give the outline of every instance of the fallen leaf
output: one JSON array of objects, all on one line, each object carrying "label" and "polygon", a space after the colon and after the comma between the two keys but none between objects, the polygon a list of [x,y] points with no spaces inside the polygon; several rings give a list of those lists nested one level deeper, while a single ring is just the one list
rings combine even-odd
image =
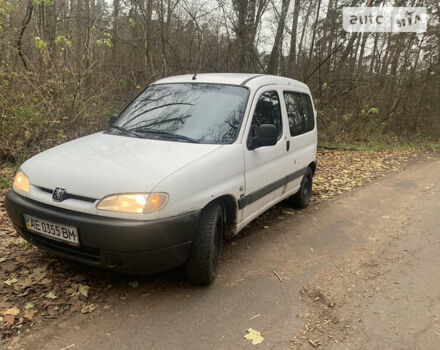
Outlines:
[{"label": "fallen leaf", "polygon": [[29,276],[37,281],[39,281],[43,279],[46,275],[45,269],[41,267],[37,268],[34,268],[33,273],[29,275]]},{"label": "fallen leaf", "polygon": [[16,286],[17,286],[21,289],[25,289],[32,285],[33,283],[32,279],[28,278],[23,278],[25,279],[20,279],[20,282],[19,280]]},{"label": "fallen leaf", "polygon": [[13,325],[15,320],[15,316],[11,315],[6,315],[5,318],[5,323],[11,326]]},{"label": "fallen leaf", "polygon": [[25,242],[24,246],[23,244],[23,250],[26,250],[30,248],[31,246],[32,245],[28,242]]},{"label": "fallen leaf", "polygon": [[90,287],[89,286],[80,284],[78,288],[78,295],[81,296],[85,297],[86,299],[88,296]]},{"label": "fallen leaf", "polygon": [[97,305],[93,304],[90,304],[83,306],[81,310],[81,314],[82,313],[84,314],[93,312],[97,307]]},{"label": "fallen leaf", "polygon": [[17,307],[13,307],[8,309],[2,314],[6,315],[10,315],[15,316],[19,314],[20,312],[20,311]]},{"label": "fallen leaf", "polygon": [[259,331],[257,331],[251,328],[250,328],[248,329],[247,330],[248,334],[244,335],[244,338],[251,341],[253,345],[256,345],[262,343],[264,339]]},{"label": "fallen leaf", "polygon": [[5,262],[7,259],[3,257],[1,258],[0,259],[0,263]]},{"label": "fallen leaf", "polygon": [[26,310],[24,313],[24,320],[27,321],[31,321],[36,314],[37,314],[37,310]]},{"label": "fallen leaf", "polygon": [[32,309],[34,306],[35,305],[29,302],[23,307],[27,310]]},{"label": "fallen leaf", "polygon": [[40,284],[46,285],[52,283],[52,280],[49,278],[43,278],[43,279],[39,281],[39,285]]},{"label": "fallen leaf", "polygon": [[311,345],[315,348],[319,345],[319,340],[314,341],[311,339],[308,340],[308,341],[310,344]]},{"label": "fallen leaf", "polygon": [[139,287],[139,283],[138,281],[134,281],[132,282],[128,282],[128,284],[130,287],[135,288]]},{"label": "fallen leaf", "polygon": [[53,299],[53,300],[59,298],[53,293],[55,292],[50,291],[52,292],[49,292],[46,296],[46,298]]},{"label": "fallen leaf", "polygon": [[4,281],[5,284],[9,286],[13,285],[14,284],[18,281],[16,278],[11,278],[9,279]]}]

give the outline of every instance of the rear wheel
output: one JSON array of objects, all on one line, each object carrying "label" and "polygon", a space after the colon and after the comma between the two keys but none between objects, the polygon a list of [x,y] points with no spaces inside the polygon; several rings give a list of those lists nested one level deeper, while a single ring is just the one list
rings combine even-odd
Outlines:
[{"label": "rear wheel", "polygon": [[309,205],[312,193],[313,177],[313,173],[310,167],[308,167],[306,172],[303,177],[299,191],[294,195],[290,197],[290,201],[292,205],[298,208],[303,209]]},{"label": "rear wheel", "polygon": [[189,280],[193,283],[203,285],[211,284],[217,276],[219,259],[221,253],[224,225],[223,209],[221,205],[215,202],[210,204],[202,210],[197,231],[192,243],[189,256],[185,266],[186,273]]}]

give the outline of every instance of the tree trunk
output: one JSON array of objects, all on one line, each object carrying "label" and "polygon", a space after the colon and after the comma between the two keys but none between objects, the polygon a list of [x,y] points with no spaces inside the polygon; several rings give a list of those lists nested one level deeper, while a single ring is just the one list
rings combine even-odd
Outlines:
[{"label": "tree trunk", "polygon": [[308,23],[309,18],[313,7],[313,0],[310,0],[310,1],[304,21],[302,31],[300,40],[298,48],[298,52],[299,54],[302,52],[303,48],[306,30]]},{"label": "tree trunk", "polygon": [[292,19],[291,36],[289,54],[288,63],[288,67],[287,72],[289,77],[294,77],[296,68],[297,58],[297,34],[298,20],[300,9],[300,4],[301,0],[295,0],[294,4],[293,17]]},{"label": "tree trunk", "polygon": [[316,15],[315,23],[313,25],[312,39],[310,49],[309,55],[309,59],[313,58],[312,57],[312,56],[314,45],[316,35],[316,31],[319,18],[319,14],[321,5],[321,0],[318,0]]},{"label": "tree trunk", "polygon": [[236,57],[238,57],[237,63],[239,67],[237,67],[239,71],[243,71],[246,59],[246,48],[245,42],[246,44],[247,30],[246,26],[247,10],[247,0],[234,0],[233,3],[237,18],[234,28],[237,40],[237,52]]},{"label": "tree trunk", "polygon": [[151,25],[152,13],[152,0],[146,0],[145,9],[145,17],[144,21],[145,21],[144,40],[144,62],[146,70],[147,68],[150,64],[149,63],[150,59],[151,35],[152,29]]},{"label": "tree trunk", "polygon": [[372,52],[371,56],[369,72],[371,74],[375,73],[374,72],[375,64],[377,52],[378,41],[379,37],[379,33],[375,33],[374,38],[374,43]]},{"label": "tree trunk", "polygon": [[91,21],[90,10],[90,0],[84,0],[85,13],[84,16],[83,23],[83,27],[85,31],[84,39],[85,55],[85,59],[86,69],[88,69],[90,65],[90,34],[90,25]]},{"label": "tree trunk", "polygon": [[118,25],[120,9],[120,0],[113,0],[113,21],[112,40],[113,44],[112,49],[112,60],[114,64],[116,64],[118,47],[119,46],[118,37]]},{"label": "tree trunk", "polygon": [[48,44],[49,51],[52,58],[53,58],[54,54],[56,35],[57,16],[56,13],[56,0],[52,0],[49,6],[45,6],[46,11],[45,22],[45,34],[44,38]]},{"label": "tree trunk", "polygon": [[341,64],[345,63],[346,60],[352,51],[353,47],[354,44],[358,36],[358,33],[354,32],[356,33],[352,33],[345,49],[343,53],[339,63]]},{"label": "tree trunk", "polygon": [[285,21],[289,5],[290,5],[290,0],[282,0],[282,7],[280,16],[275,37],[274,42],[270,56],[267,71],[268,74],[277,74],[279,66],[279,57],[281,56],[282,46],[282,40],[284,31]]},{"label": "tree trunk", "polygon": [[238,70],[242,72],[255,70],[256,65],[254,64],[256,59],[254,48],[257,29],[267,6],[269,0],[233,0],[233,6],[237,18],[235,26],[234,24],[234,29],[237,38],[238,60]]},{"label": "tree trunk", "polygon": [[[329,11],[327,15],[328,21],[328,26],[330,26],[327,42],[328,49],[327,50],[327,56],[332,56],[332,54],[331,54],[333,50],[334,42],[336,43],[338,38],[337,37],[338,26],[336,21],[337,17],[338,0],[334,0],[334,4],[331,0],[332,6],[331,8],[329,5],[328,11]],[[331,58],[329,61],[329,65],[331,66]]]},{"label": "tree trunk", "polygon": [[30,70],[23,52],[22,44],[24,33],[32,17],[33,9],[33,0],[29,0],[26,10],[26,13],[20,31],[19,36],[17,40],[17,46],[18,54],[22,62],[25,69]]}]

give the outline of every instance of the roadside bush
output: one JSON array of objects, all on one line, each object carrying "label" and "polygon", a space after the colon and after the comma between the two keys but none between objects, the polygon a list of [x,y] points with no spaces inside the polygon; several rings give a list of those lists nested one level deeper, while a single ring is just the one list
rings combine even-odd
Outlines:
[{"label": "roadside bush", "polygon": [[2,83],[0,87],[0,126],[1,130],[0,141],[0,157],[3,161],[20,162],[30,155],[41,151],[64,141],[84,135],[101,129],[106,125],[109,115],[124,103],[124,95],[116,99],[112,96],[114,82],[111,79],[96,81],[93,88],[84,84],[86,77],[79,77],[68,70],[61,73],[53,67],[44,73],[24,72],[16,73],[12,67],[3,67],[0,76]]}]

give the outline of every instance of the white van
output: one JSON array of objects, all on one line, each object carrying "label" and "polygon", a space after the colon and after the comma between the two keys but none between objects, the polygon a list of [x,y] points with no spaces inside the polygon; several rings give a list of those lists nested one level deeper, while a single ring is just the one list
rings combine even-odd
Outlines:
[{"label": "white van", "polygon": [[316,114],[309,88],[303,83],[283,77],[254,74],[201,74],[165,78],[148,86],[118,115],[111,116],[108,130],[83,137],[52,148],[29,159],[22,165],[6,198],[7,213],[20,235],[36,246],[82,263],[135,274],[149,274],[184,265],[189,279],[197,284],[210,284],[216,277],[223,238],[231,238],[255,218],[286,197],[297,207],[305,208],[309,203],[316,164],[317,133]]}]

